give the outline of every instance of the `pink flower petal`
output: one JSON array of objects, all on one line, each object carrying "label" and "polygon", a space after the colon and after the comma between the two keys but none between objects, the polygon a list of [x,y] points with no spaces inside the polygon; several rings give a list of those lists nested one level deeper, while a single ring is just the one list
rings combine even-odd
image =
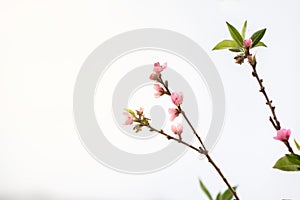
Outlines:
[{"label": "pink flower petal", "polygon": [[123,113],[126,117],[126,122],[125,120],[124,125],[131,125],[133,122],[133,116],[131,114],[127,112],[123,112]]},{"label": "pink flower petal", "polygon": [[177,125],[173,125],[172,124],[171,129],[174,134],[181,134],[183,132],[183,128],[182,124],[178,123]]},{"label": "pink flower petal", "polygon": [[180,91],[179,93],[173,92],[171,95],[172,102],[177,106],[180,106],[182,104],[183,100],[183,95]]},{"label": "pink flower petal", "polygon": [[273,137],[275,139],[280,141],[284,141],[283,142],[288,140],[291,134],[291,130],[289,129],[282,129],[277,131],[277,136]]}]

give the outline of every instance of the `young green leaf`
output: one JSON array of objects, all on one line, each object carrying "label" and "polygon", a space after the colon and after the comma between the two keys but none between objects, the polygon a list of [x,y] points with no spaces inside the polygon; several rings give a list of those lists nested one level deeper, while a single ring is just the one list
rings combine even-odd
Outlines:
[{"label": "young green leaf", "polygon": [[230,49],[229,50],[229,51],[234,52],[243,52],[243,49],[239,48],[232,48]]},{"label": "young green leaf", "polygon": [[233,40],[236,41],[236,42],[240,48],[241,47],[243,46],[243,39],[239,32],[238,33],[237,29],[227,22],[226,22],[228,29]]},{"label": "young green leaf", "polygon": [[216,200],[223,200],[222,197],[221,193],[220,191],[217,195]]},{"label": "young green leaf", "polygon": [[247,19],[244,23],[241,33],[242,39],[244,40],[245,39],[245,35],[247,27]]},{"label": "young green leaf", "polygon": [[259,42],[254,46],[251,47],[253,48],[261,46],[266,47],[268,46],[266,45],[262,42],[261,41]]},{"label": "young green leaf", "polygon": [[300,171],[300,157],[299,155],[291,154],[287,154],[287,155],[281,158],[277,161],[273,167],[274,168],[285,171]]},{"label": "young green leaf", "polygon": [[237,48],[238,46],[236,42],[232,40],[224,40],[220,42],[211,50],[219,50],[233,48]]},{"label": "young green leaf", "polygon": [[298,150],[300,151],[300,146],[297,142],[295,138],[294,141],[294,142]]},{"label": "young green leaf", "polygon": [[263,30],[260,30],[254,33],[251,37],[252,41],[252,45],[253,47],[257,45],[263,37],[265,33],[266,29],[261,29]]},{"label": "young green leaf", "polygon": [[[230,200],[234,197],[233,196],[232,192],[228,189],[222,194],[222,200]],[[237,186],[236,188],[236,186],[232,188],[235,190],[236,191]]]},{"label": "young green leaf", "polygon": [[202,190],[206,195],[207,196],[209,200],[213,200],[213,199],[210,193],[204,184],[200,179],[199,182],[199,183]]},{"label": "young green leaf", "polygon": [[124,110],[132,115],[132,116],[136,118],[136,116],[134,112],[135,111],[133,111],[130,109],[124,109]]}]

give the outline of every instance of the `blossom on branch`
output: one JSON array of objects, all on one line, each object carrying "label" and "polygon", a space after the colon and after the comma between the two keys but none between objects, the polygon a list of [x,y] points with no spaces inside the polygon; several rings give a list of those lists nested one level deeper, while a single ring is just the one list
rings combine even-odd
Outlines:
[{"label": "blossom on branch", "polygon": [[131,125],[133,123],[133,119],[134,119],[133,115],[128,112],[123,112],[123,113],[126,117],[126,122],[125,120],[124,125]]},{"label": "blossom on branch", "polygon": [[183,131],[183,127],[182,124],[178,123],[177,125],[173,125],[172,124],[171,129],[174,134],[180,135]]},{"label": "blossom on branch", "polygon": [[252,46],[252,40],[250,37],[249,39],[245,39],[243,42],[243,47],[247,48],[251,48]]},{"label": "blossom on branch", "polygon": [[183,95],[180,91],[179,93],[173,92],[171,95],[172,102],[177,106],[180,106],[182,104],[183,100]]},{"label": "blossom on branch", "polygon": [[167,63],[166,62],[162,65],[158,62],[154,64],[153,72],[154,72],[158,75],[167,67]]},{"label": "blossom on branch", "polygon": [[289,138],[291,134],[291,130],[289,129],[282,129],[277,131],[277,136],[273,137],[273,138],[277,140],[281,141],[285,142],[283,141],[288,141]]},{"label": "blossom on branch", "polygon": [[162,87],[158,84],[154,84],[154,89],[158,92],[153,95],[157,98],[158,98],[163,95],[165,94],[165,92],[163,88],[164,87]]},{"label": "blossom on branch", "polygon": [[171,116],[170,117],[170,121],[174,121],[175,118],[179,116],[180,112],[178,109],[174,108],[169,108],[169,110],[168,111]]}]

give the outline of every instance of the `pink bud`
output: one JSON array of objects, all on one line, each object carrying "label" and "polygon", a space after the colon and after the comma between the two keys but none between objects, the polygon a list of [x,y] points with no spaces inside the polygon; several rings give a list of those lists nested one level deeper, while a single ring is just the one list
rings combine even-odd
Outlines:
[{"label": "pink bud", "polygon": [[154,67],[159,67],[161,65],[159,64],[161,63],[157,62],[155,64],[154,62]]},{"label": "pink bud", "polygon": [[158,92],[153,95],[157,98],[158,98],[164,94],[165,92],[163,88],[158,84],[154,84],[154,89]]},{"label": "pink bud", "polygon": [[246,48],[250,48],[252,45],[252,39],[250,38],[243,41],[243,46]]},{"label": "pink bud", "polygon": [[178,123],[177,125],[173,125],[172,124],[171,129],[174,134],[181,134],[183,132],[183,128],[182,124]]},{"label": "pink bud", "polygon": [[123,112],[123,113],[126,117],[126,122],[125,120],[124,125],[131,125],[133,122],[133,116],[131,114],[127,112]]},{"label": "pink bud", "polygon": [[138,116],[139,115],[143,115],[144,109],[145,108],[140,107],[139,111],[137,111]]},{"label": "pink bud", "polygon": [[286,130],[288,129],[282,129],[277,131],[277,136],[273,137],[274,139],[278,140],[283,141],[283,142],[288,140],[291,134],[291,130],[290,129]]},{"label": "pink bud", "polygon": [[174,121],[175,118],[179,116],[180,113],[178,109],[174,108],[169,108],[169,110],[168,111],[171,116],[170,117],[170,121]]},{"label": "pink bud", "polygon": [[162,65],[161,66],[159,62],[155,63],[154,66],[153,71],[158,75],[167,67],[167,63],[165,63]]},{"label": "pink bud", "polygon": [[183,100],[183,95],[180,91],[179,93],[173,92],[171,95],[172,102],[177,106],[180,106],[182,104]]}]

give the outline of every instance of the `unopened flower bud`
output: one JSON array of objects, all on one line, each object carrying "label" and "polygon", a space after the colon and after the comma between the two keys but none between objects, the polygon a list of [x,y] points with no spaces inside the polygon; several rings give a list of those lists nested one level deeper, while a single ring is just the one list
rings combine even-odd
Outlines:
[{"label": "unopened flower bud", "polygon": [[252,39],[250,38],[243,41],[243,46],[246,48],[251,48],[252,46]]}]

